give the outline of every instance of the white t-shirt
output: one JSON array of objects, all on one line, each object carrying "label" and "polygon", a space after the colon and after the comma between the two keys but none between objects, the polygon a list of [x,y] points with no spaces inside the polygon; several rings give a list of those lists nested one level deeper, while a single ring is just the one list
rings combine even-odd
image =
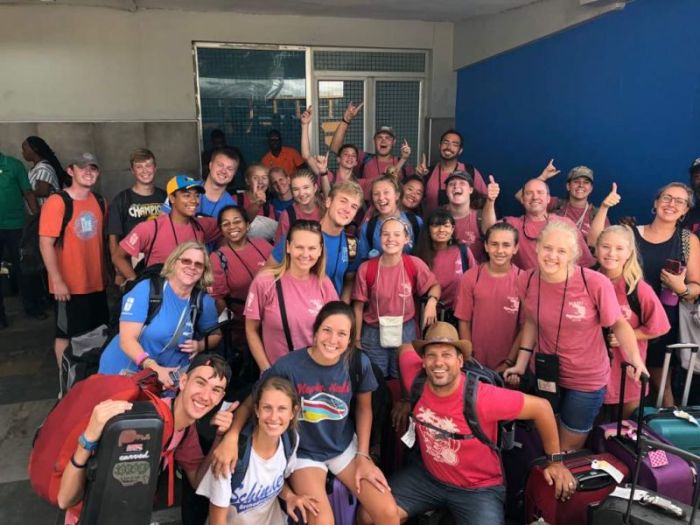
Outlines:
[{"label": "white t-shirt", "polygon": [[[252,449],[246,474],[241,485],[232,491],[230,479],[214,478],[211,469],[207,471],[197,490],[197,494],[210,498],[211,503],[219,507],[229,507],[227,525],[286,525],[286,517],[282,511],[277,498],[283,487],[287,462],[285,458],[283,445],[281,440],[274,455],[268,460],[263,459]],[[295,453],[290,458],[290,463],[294,460]]]}]

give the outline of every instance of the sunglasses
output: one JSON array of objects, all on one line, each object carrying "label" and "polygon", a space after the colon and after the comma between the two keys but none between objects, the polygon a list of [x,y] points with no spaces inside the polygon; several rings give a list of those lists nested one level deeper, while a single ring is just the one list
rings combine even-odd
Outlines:
[{"label": "sunglasses", "polygon": [[200,261],[195,261],[189,258],[186,258],[182,257],[177,260],[184,266],[188,266],[193,267],[198,270],[203,270],[204,268],[204,263]]}]

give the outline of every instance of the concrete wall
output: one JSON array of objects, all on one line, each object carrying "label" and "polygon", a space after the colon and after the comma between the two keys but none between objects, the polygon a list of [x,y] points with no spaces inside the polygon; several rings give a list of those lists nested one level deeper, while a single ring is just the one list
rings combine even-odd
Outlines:
[{"label": "concrete wall", "polygon": [[522,7],[494,15],[474,18],[455,24],[454,53],[454,70],[458,69],[581,23],[614,10],[622,9],[628,0],[601,0],[582,6],[579,0],[540,0]]},{"label": "concrete wall", "polygon": [[192,41],[199,41],[428,49],[432,51],[432,68],[428,116],[451,117],[454,113],[456,77],[452,67],[452,24],[409,21],[370,20],[341,18],[256,15],[229,13],[201,13],[161,10],[150,10],[131,12],[99,8],[37,5],[33,6],[0,6],[0,70],[7,73],[0,83],[0,121],[120,121],[191,120],[196,118]]}]

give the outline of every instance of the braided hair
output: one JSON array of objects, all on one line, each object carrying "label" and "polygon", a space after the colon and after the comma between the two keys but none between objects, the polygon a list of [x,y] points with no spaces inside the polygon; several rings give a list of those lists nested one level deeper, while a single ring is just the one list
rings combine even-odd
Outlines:
[{"label": "braided hair", "polygon": [[63,168],[60,162],[51,148],[43,139],[37,136],[30,136],[25,139],[27,143],[34,153],[47,162],[52,166],[57,176],[61,188],[70,185],[70,178]]}]

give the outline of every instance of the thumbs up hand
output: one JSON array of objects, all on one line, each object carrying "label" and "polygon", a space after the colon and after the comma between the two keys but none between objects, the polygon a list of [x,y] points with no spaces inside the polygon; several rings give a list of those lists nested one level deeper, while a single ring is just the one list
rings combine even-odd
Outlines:
[{"label": "thumbs up hand", "polygon": [[233,412],[239,407],[239,402],[237,401],[232,403],[225,409],[219,411],[211,418],[211,425],[212,425],[217,427],[216,435],[224,435],[229,429],[233,421]]},{"label": "thumbs up hand", "polygon": [[487,199],[491,201],[495,201],[500,193],[500,187],[498,183],[497,184],[493,176],[494,175],[489,175],[489,181],[487,187]]},{"label": "thumbs up hand", "polygon": [[606,197],[601,204],[601,207],[610,208],[616,206],[621,201],[621,197],[617,191],[617,184],[613,181],[611,191]]}]

